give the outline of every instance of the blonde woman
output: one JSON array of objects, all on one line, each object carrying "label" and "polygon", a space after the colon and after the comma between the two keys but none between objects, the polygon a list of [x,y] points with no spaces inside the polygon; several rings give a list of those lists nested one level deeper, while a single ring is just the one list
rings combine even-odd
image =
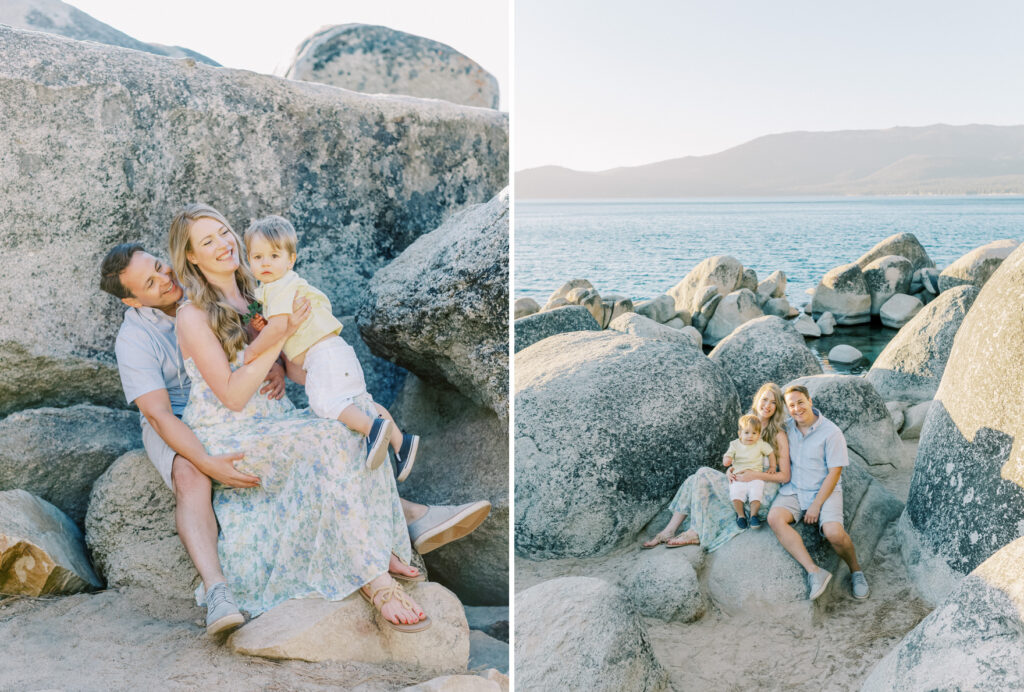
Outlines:
[{"label": "blonde woman", "polygon": [[[217,549],[228,584],[241,608],[257,615],[290,598],[319,597],[339,601],[357,590],[380,611],[386,624],[406,632],[423,630],[431,623],[418,604],[405,593],[392,575],[410,577],[411,544],[393,477],[389,465],[366,469],[363,437],[334,421],[321,419],[306,411],[299,412],[286,400],[272,400],[257,392],[286,339],[296,330],[308,312],[308,303],[297,306],[287,334],[248,365],[242,365],[242,352],[256,332],[250,324],[255,280],[245,263],[242,241],[219,211],[204,205],[190,205],[175,216],[168,236],[172,265],[190,300],[177,310],[177,335],[192,385],[183,418],[211,455],[230,450],[245,450],[237,468],[261,479],[259,488],[214,487],[213,507],[221,530]],[[356,402],[372,411],[372,400]]]},{"label": "blonde woman", "polygon": [[[706,467],[701,467],[684,482],[669,505],[673,515],[666,527],[649,541],[643,543],[643,548],[652,548],[664,543],[668,548],[699,544],[709,551],[713,551],[743,531],[736,522],[736,513],[730,500],[729,484],[733,481],[748,482],[754,480],[766,481],[761,512],[762,524],[780,485],[790,480],[789,442],[785,431],[785,408],[780,387],[773,383],[765,383],[754,396],[750,413],[761,421],[761,438],[774,449],[779,468],[776,472],[743,471],[735,475],[731,468],[725,473]],[[681,525],[686,530],[676,535]]]}]

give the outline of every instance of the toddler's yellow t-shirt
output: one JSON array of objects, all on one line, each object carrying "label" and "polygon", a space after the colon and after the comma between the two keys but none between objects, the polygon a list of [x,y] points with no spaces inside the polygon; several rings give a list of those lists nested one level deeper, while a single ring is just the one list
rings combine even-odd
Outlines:
[{"label": "toddler's yellow t-shirt", "polygon": [[726,455],[733,459],[732,469],[736,472],[747,470],[763,471],[763,457],[767,456],[773,452],[772,446],[762,439],[758,439],[753,445],[744,445],[738,438],[731,442]]},{"label": "toddler's yellow t-shirt", "polygon": [[291,314],[296,293],[308,299],[311,305],[310,315],[293,336],[286,340],[283,349],[286,356],[291,360],[308,349],[323,337],[332,334],[339,334],[343,326],[333,315],[330,302],[326,295],[312,286],[290,269],[284,276],[273,282],[261,283],[256,290],[256,298],[263,306],[263,316],[268,319],[274,316]]}]

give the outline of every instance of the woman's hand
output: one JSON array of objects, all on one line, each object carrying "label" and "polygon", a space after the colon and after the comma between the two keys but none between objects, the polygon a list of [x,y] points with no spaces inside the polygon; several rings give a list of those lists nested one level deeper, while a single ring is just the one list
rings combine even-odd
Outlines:
[{"label": "woman's hand", "polygon": [[285,393],[285,373],[284,369],[279,363],[275,363],[270,369],[263,387],[260,391],[261,394],[265,394],[271,400],[281,399]]},{"label": "woman's hand", "polygon": [[731,483],[739,479],[732,468],[728,468],[726,472],[727,480]]},{"label": "woman's hand", "polygon": [[286,333],[288,337],[292,336],[309,316],[311,311],[311,307],[310,300],[297,294],[292,306],[292,311],[288,318],[288,328]]}]

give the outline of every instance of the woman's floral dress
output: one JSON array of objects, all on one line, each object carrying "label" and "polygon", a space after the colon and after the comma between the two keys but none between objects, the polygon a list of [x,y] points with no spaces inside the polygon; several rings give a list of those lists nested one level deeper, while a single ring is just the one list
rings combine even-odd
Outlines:
[{"label": "woman's floral dress", "polygon": [[[261,487],[238,489],[214,483],[213,506],[220,528],[218,551],[223,570],[240,608],[255,616],[289,599],[319,596],[338,601],[387,570],[391,551],[407,562],[412,556],[408,533],[390,464],[383,464],[374,471],[367,470],[364,437],[335,421],[318,418],[307,410],[298,410],[286,399],[272,400],[257,392],[240,413],[223,406],[189,358],[184,364],[192,381],[190,396],[183,418],[212,455],[242,450],[246,456],[235,464],[239,470],[260,477]],[[354,402],[371,417],[377,416],[370,397],[365,394]]]},{"label": "woman's floral dress", "polygon": [[[707,467],[701,467],[686,479],[675,495],[670,505],[670,511],[687,514],[680,530],[692,529],[697,533],[702,547],[709,552],[715,550],[743,531],[736,524],[736,514],[729,496],[728,479],[724,473]],[[764,496],[758,516],[764,520],[779,488],[778,483],[765,482]]]}]

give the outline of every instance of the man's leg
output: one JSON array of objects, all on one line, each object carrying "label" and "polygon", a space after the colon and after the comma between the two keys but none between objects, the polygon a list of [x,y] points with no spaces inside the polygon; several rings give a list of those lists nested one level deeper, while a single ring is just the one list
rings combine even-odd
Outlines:
[{"label": "man's leg", "polygon": [[770,509],[768,516],[768,522],[780,543],[789,553],[808,573],[817,571],[818,567],[811,558],[799,534],[792,526],[795,520],[793,514],[785,508],[774,506]]},{"label": "man's leg", "polygon": [[176,455],[173,461],[171,476],[176,500],[175,519],[179,537],[202,579],[207,590],[215,584],[226,580],[221,568],[217,551],[217,525],[211,502],[211,480],[184,457]]},{"label": "man's leg", "polygon": [[827,522],[822,525],[822,530],[826,538],[832,546],[835,551],[848,565],[851,573],[862,571],[857,560],[853,543],[849,535],[844,529],[842,524],[837,522]]},{"label": "man's leg", "polygon": [[400,498],[405,519],[407,524],[410,524],[421,518],[428,511],[428,506],[416,503]]}]

